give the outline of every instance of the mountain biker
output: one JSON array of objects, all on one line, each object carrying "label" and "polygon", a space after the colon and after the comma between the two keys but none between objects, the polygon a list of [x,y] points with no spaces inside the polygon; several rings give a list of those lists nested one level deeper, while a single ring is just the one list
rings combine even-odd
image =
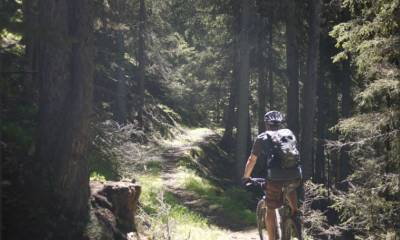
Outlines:
[{"label": "mountain biker", "polygon": [[[257,136],[250,155],[247,161],[242,181],[246,183],[250,181],[250,177],[257,160],[261,156],[263,156],[267,162],[266,177],[266,184],[265,188],[267,209],[266,214],[266,221],[268,236],[269,240],[276,240],[276,224],[277,226],[275,209],[281,207],[283,204],[283,193],[285,192],[291,211],[293,217],[297,216],[297,197],[295,189],[300,185],[301,179],[301,169],[298,163],[298,157],[295,161],[297,162],[293,167],[287,168],[282,168],[282,156],[273,148],[277,148],[274,144],[275,139],[281,138],[284,141],[296,141],[293,133],[288,129],[282,129],[281,126],[284,120],[282,113],[275,111],[270,111],[265,114],[264,119],[266,126],[266,131]],[[299,153],[294,145],[295,155]],[[277,143],[281,146],[287,143]]]}]

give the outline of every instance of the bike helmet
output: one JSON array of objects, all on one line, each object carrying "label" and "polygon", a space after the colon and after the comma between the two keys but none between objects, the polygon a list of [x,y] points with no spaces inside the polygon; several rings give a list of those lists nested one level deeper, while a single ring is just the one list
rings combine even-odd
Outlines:
[{"label": "bike helmet", "polygon": [[283,122],[284,120],[283,114],[278,111],[268,111],[264,116],[264,121],[269,124],[279,124]]}]

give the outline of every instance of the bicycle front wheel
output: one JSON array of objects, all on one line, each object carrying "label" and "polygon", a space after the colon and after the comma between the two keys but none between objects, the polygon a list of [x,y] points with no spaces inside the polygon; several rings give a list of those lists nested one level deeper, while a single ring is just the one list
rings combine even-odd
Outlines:
[{"label": "bicycle front wheel", "polygon": [[265,203],[265,199],[262,199],[258,202],[256,212],[257,221],[257,225],[260,238],[260,240],[266,240],[267,238],[267,234],[265,220],[266,210]]}]

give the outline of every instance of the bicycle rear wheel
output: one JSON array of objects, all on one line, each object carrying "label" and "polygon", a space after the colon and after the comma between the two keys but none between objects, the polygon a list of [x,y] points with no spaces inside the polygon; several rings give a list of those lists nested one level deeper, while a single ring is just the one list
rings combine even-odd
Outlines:
[{"label": "bicycle rear wheel", "polygon": [[265,203],[265,199],[264,198],[258,201],[256,212],[258,230],[260,238],[260,240],[266,240],[267,238],[267,234],[265,221],[266,209]]},{"label": "bicycle rear wheel", "polygon": [[294,220],[291,218],[287,218],[289,219],[286,219],[282,226],[282,240],[302,240],[302,235],[301,230],[300,223],[298,223]]}]

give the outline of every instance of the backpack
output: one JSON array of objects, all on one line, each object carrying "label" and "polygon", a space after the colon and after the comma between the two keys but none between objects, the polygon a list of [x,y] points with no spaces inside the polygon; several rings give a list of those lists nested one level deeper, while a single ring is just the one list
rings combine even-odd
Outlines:
[{"label": "backpack", "polygon": [[299,152],[296,146],[297,144],[296,138],[291,130],[287,129],[281,129],[276,131],[267,131],[267,135],[269,136],[269,148],[270,152],[267,161],[267,166],[277,166],[282,169],[294,168],[299,166],[300,161]]}]

